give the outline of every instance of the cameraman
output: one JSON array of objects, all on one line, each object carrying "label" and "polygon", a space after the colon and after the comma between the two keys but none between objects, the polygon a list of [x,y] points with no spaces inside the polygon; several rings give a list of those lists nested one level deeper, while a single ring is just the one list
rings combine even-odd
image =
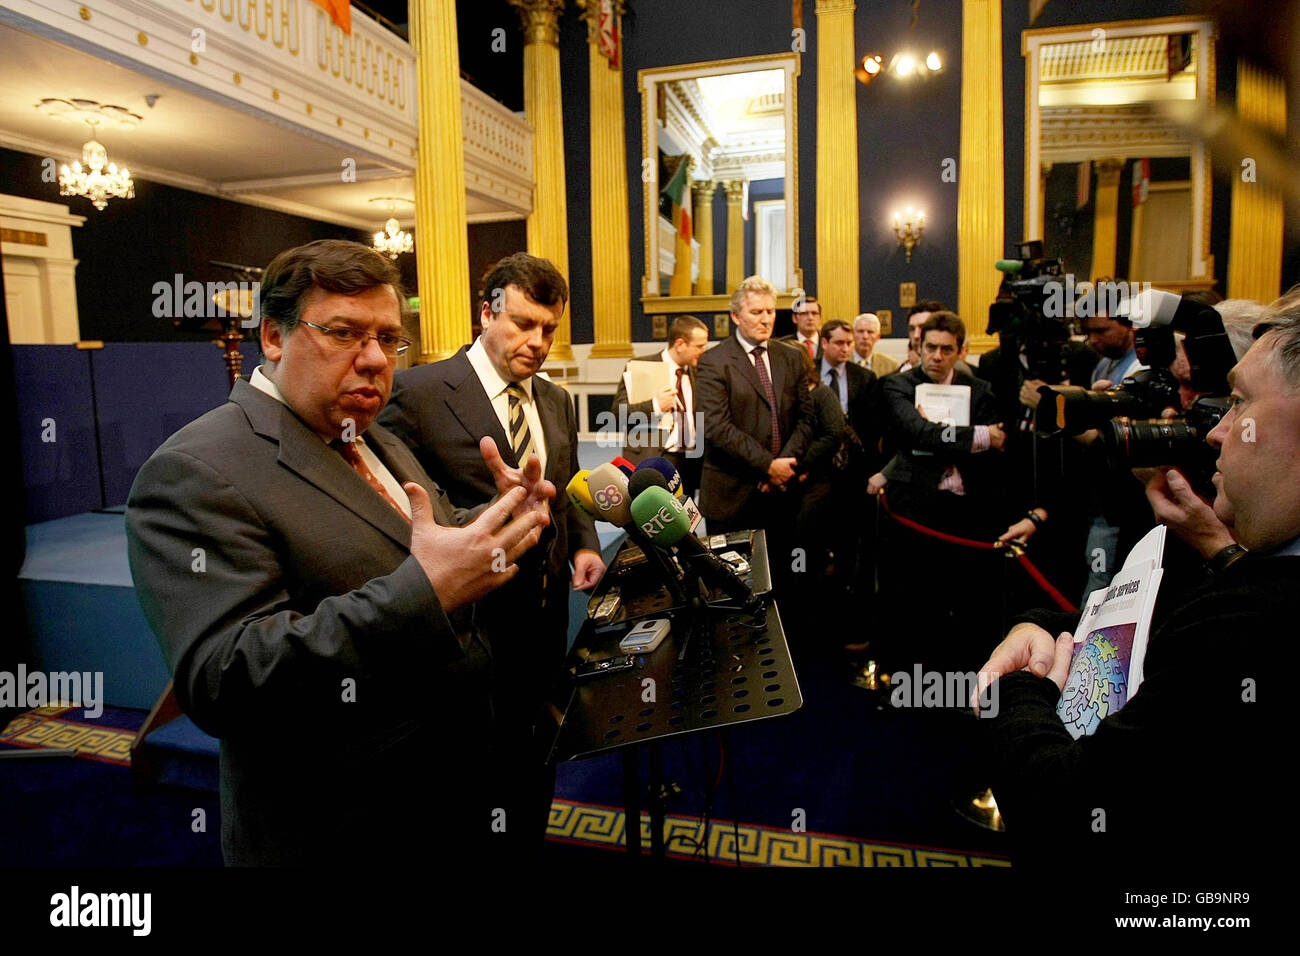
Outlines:
[{"label": "cameraman", "polygon": [[1289,601],[1300,581],[1300,392],[1300,296],[1293,293],[1273,305],[1255,343],[1230,375],[1232,407],[1206,439],[1219,452],[1213,508],[1195,496],[1177,471],[1166,471],[1152,481],[1148,494],[1160,521],[1210,559],[1212,577],[1168,612],[1152,632],[1143,664],[1144,681],[1121,711],[1107,715],[1093,735],[1073,740],[1055,710],[1071,667],[1071,633],[1052,634],[1076,623],[1058,615],[1040,615],[1015,625],[984,666],[980,685],[995,681],[998,709],[987,725],[993,741],[994,790],[1022,862],[1071,867],[1094,860],[1098,866],[1158,864],[1162,872],[1213,871],[1216,876],[1244,877],[1254,859],[1282,843],[1269,829],[1285,825],[1261,805],[1277,791],[1279,760],[1271,738],[1279,731],[1262,710],[1282,692],[1264,673],[1291,676]]}]

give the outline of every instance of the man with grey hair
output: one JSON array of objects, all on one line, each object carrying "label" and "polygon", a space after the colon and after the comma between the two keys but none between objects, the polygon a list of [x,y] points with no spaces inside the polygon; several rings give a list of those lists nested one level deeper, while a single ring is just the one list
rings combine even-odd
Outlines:
[{"label": "man with grey hair", "polygon": [[731,297],[731,317],[737,331],[698,360],[699,407],[704,416],[705,446],[700,502],[710,533],[757,528],[767,529],[774,570],[789,567],[789,558],[778,556],[789,543],[794,511],[786,496],[811,433],[813,414],[803,361],[796,348],[771,339],[776,309],[776,288],[757,275],[741,282]]},{"label": "man with grey hair", "polygon": [[[1280,790],[1277,755],[1267,741],[1278,729],[1264,708],[1283,693],[1273,674],[1290,674],[1291,597],[1300,581],[1300,392],[1300,296],[1294,291],[1265,310],[1254,344],[1230,374],[1232,407],[1206,438],[1218,452],[1214,503],[1200,499],[1177,469],[1163,468],[1148,482],[1147,493],[1157,518],[1207,559],[1207,580],[1156,621],[1143,662],[1143,681],[1123,709],[1105,716],[1095,733],[1074,741],[1055,712],[1070,670],[1074,621],[1043,614],[1017,624],[983,667],[982,684],[994,679],[1000,713],[988,723],[994,746],[993,792],[1024,861],[1044,865],[1125,859],[1155,861],[1184,877],[1204,871],[1239,882],[1271,847],[1279,821],[1264,810],[1264,802]],[[1231,767],[1210,776],[1205,773],[1207,755],[1231,754]],[[1210,784],[1219,813],[1192,798]],[[1207,840],[1189,839],[1209,822],[1214,830]]]},{"label": "man with grey hair", "polygon": [[879,378],[899,369],[900,363],[895,359],[875,349],[882,333],[880,319],[875,313],[864,313],[857,316],[852,327],[854,346],[852,361],[858,366],[871,370]]}]

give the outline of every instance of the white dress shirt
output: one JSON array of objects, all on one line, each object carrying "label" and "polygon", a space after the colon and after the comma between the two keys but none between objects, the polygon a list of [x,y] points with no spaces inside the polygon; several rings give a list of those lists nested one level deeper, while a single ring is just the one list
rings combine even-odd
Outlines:
[{"label": "white dress shirt", "polygon": [[[510,438],[509,415],[509,397],[506,390],[511,383],[502,378],[486,352],[479,337],[467,352],[467,358],[486,393],[509,441]],[[522,404],[525,417],[544,475],[547,463],[547,454],[544,435],[532,388],[532,376],[518,382],[527,397]]]},{"label": "white dress shirt", "polygon": [[[667,348],[661,354],[661,359],[670,369],[669,381],[676,388],[677,369],[682,368],[682,393],[685,399],[685,407],[681,417],[671,412],[664,415],[671,415],[671,431],[664,447],[665,451],[680,452],[694,445],[695,429],[693,417],[693,391],[688,370],[678,365]],[[687,432],[685,445],[683,444],[679,424],[683,419],[686,423]]]},{"label": "white dress shirt", "polygon": [[[409,497],[401,485],[369,447],[362,435],[356,435],[353,442],[362,460],[407,517],[411,519],[411,509]],[[256,367],[250,377],[250,384],[255,388],[273,398],[292,410],[275,384],[261,372],[260,367]],[[322,441],[327,441],[319,435]]]},{"label": "white dress shirt", "polygon": [[[756,343],[751,342],[747,339],[738,331],[735,332],[736,336],[741,346],[751,361],[756,363],[758,361],[752,354],[753,349],[760,346]],[[764,369],[767,373],[769,382],[771,380],[770,363],[768,350],[772,347],[770,338],[769,341],[762,344],[764,351],[761,356],[761,360],[764,364]]]}]

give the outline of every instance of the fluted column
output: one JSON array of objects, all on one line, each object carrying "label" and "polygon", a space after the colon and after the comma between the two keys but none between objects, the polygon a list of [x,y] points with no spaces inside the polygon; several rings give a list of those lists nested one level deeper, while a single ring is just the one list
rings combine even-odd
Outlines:
[{"label": "fluted column", "polygon": [[744,196],[744,182],[737,180],[724,183],[727,202],[727,231],[726,294],[731,294],[739,285],[745,276],[744,253],[744,229],[742,204]]},{"label": "fluted column", "polygon": [[[1278,296],[1282,288],[1283,202],[1277,190],[1259,183],[1242,179],[1243,170],[1239,163],[1232,171],[1231,217],[1227,285],[1229,298],[1249,298],[1267,303]],[[1244,60],[1238,62],[1236,101],[1239,117],[1284,135],[1286,130],[1286,90],[1281,79],[1256,67]]]},{"label": "fluted column", "polygon": [[995,300],[1001,277],[993,263],[1004,255],[1004,220],[1002,20],[999,0],[963,0],[961,122],[958,185],[957,231],[958,235],[958,310],[967,327],[973,351],[981,352],[996,342],[986,335],[988,306]]},{"label": "fluted column", "polygon": [[[817,20],[817,182],[816,219],[817,295],[825,317],[857,315],[860,289],[857,123],[854,34],[854,0],[817,0],[815,8]],[[798,144],[788,143],[787,149],[796,149]],[[797,209],[787,213],[797,216]]]},{"label": "fluted column", "polygon": [[[578,0],[588,27],[590,111],[590,190],[594,342],[590,358],[625,358],[634,355],[631,343],[631,294],[628,207],[621,40],[619,32],[617,66],[600,52],[598,34],[599,0]],[[623,13],[621,1],[618,12]]]},{"label": "fluted column", "polygon": [[[526,120],[534,127],[534,191],[533,210],[527,220],[527,252],[550,260],[567,280],[569,273],[567,226],[567,206],[559,49],[559,16],[563,9],[563,0],[509,0],[520,12],[524,29],[524,100]],[[570,310],[566,309],[556,332],[550,356],[555,361],[572,361]],[[419,0],[413,7],[429,1]]]},{"label": "fluted column", "polygon": [[713,232],[713,198],[718,184],[711,180],[703,180],[692,183],[693,199],[693,220],[694,232],[699,244],[699,259],[698,274],[694,287],[694,295],[714,295]]},{"label": "fluted column", "polygon": [[1090,278],[1115,277],[1117,253],[1119,188],[1124,162],[1119,158],[1107,158],[1096,162],[1097,181],[1095,203],[1092,266]]},{"label": "fluted column", "polygon": [[452,355],[472,338],[468,257],[461,98],[455,5],[450,3],[412,3],[410,11],[410,39],[416,58],[418,137],[418,161],[415,173],[415,224],[417,280],[420,297],[420,360],[429,363]]}]

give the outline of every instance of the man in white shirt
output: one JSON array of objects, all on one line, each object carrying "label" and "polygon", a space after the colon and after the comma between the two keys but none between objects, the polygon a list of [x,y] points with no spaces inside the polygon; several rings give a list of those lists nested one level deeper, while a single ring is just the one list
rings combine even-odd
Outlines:
[{"label": "man in white shirt", "polygon": [[[683,480],[684,493],[690,495],[698,488],[702,457],[698,439],[702,429],[695,400],[696,374],[699,358],[708,346],[708,329],[706,324],[694,316],[684,315],[674,319],[668,330],[668,346],[659,353],[631,359],[619,381],[614,408],[620,427],[625,431],[623,456],[635,464],[647,458],[659,456],[666,458],[676,467]],[[663,384],[653,397],[632,403],[628,403],[628,386],[634,363],[642,368],[655,364],[663,366]]]}]

